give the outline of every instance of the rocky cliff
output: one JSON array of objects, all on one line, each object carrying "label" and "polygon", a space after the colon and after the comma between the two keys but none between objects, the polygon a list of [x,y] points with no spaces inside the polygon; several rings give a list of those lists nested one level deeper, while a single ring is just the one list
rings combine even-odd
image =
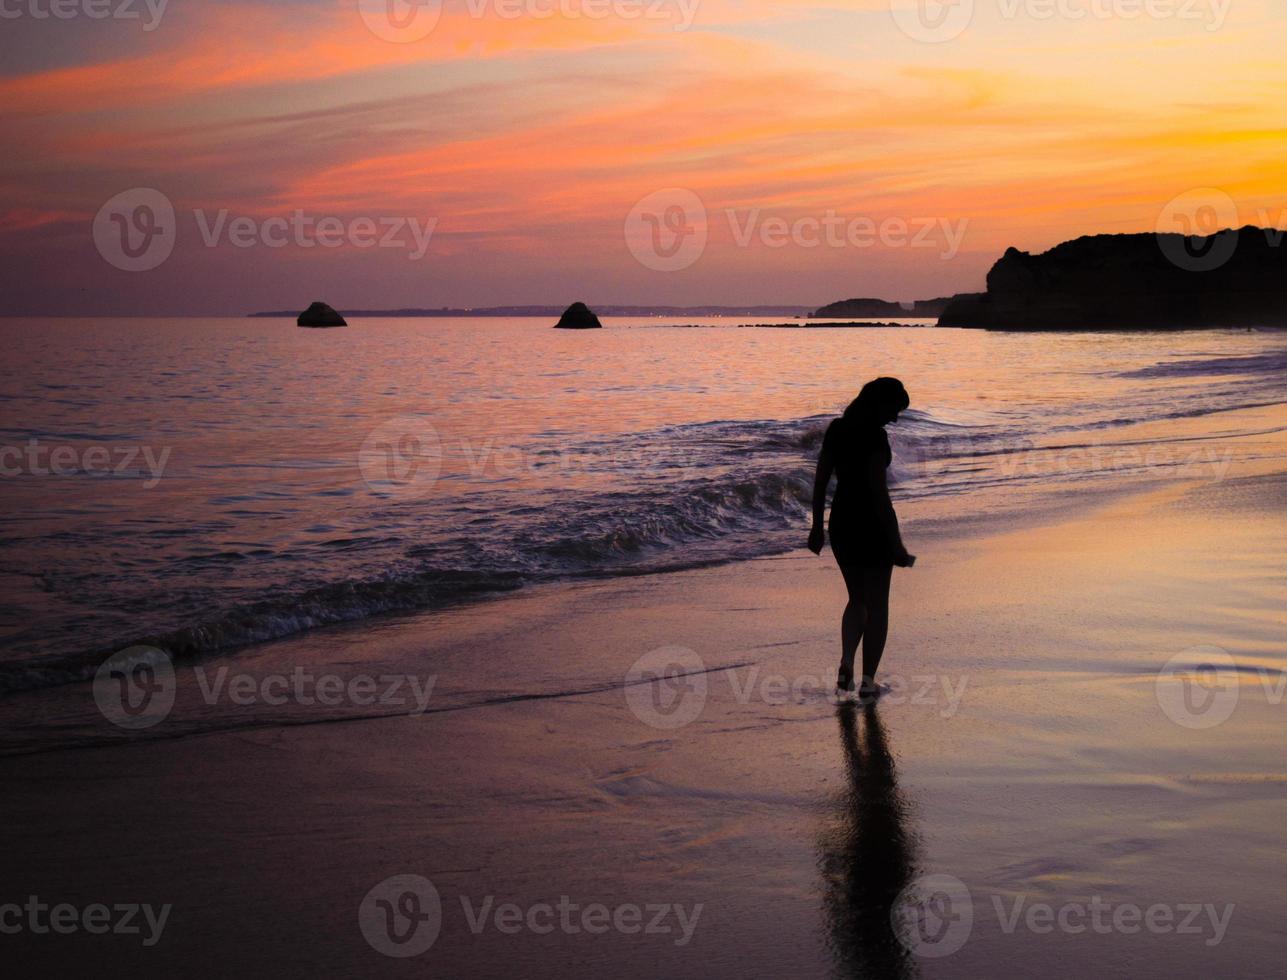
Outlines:
[{"label": "rocky cliff", "polygon": [[939,317],[939,325],[1009,329],[1150,328],[1287,325],[1287,232],[1250,226],[1205,237],[1158,234],[1099,235],[1080,238],[1036,255],[1010,248],[988,273],[986,293],[956,296]]}]

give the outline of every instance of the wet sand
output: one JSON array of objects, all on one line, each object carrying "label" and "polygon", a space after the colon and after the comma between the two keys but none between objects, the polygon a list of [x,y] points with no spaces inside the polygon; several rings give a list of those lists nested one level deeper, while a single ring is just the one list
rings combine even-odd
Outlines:
[{"label": "wet sand", "polygon": [[[12,934],[0,940],[30,975],[59,975],[91,963],[103,975],[663,977],[826,976],[1275,976],[1281,969],[1287,768],[1282,763],[1286,482],[1270,472],[1081,503],[1039,525],[914,544],[917,568],[895,573],[891,639],[881,673],[890,690],[873,710],[836,705],[832,692],[843,585],[830,559],[802,553],[719,568],[536,590],[454,611],[316,633],[266,647],[249,659],[261,666],[317,659],[358,664],[419,663],[437,679],[426,713],[330,724],[295,724],[0,759],[5,791],[4,901],[172,905],[159,941],[146,947],[144,935]],[[438,892],[441,931],[422,954],[397,959],[418,940],[368,942],[358,919],[367,892],[393,875],[423,875]],[[662,646],[689,676],[650,681],[631,665]],[[430,907],[401,882],[369,899],[410,914]],[[915,913],[901,896],[923,897],[932,914],[900,941],[890,922]],[[1237,670],[1160,674],[1176,654],[1182,669],[1221,663],[1225,650]]]}]

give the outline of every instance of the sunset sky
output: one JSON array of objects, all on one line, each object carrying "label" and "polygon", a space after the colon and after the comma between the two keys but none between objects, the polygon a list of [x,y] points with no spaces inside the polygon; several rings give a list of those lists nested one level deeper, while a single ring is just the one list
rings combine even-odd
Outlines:
[{"label": "sunset sky", "polygon": [[[49,17],[50,0],[3,0],[1,81],[0,254],[5,314],[232,314],[328,301],[338,308],[597,303],[816,305],[854,295],[907,300],[981,288],[986,270],[1008,245],[1037,251],[1084,233],[1178,229],[1170,201],[1211,205],[1205,218],[1287,227],[1287,5],[1277,0],[961,0],[943,7],[886,0],[457,0],[389,11],[374,0],[132,1],[122,17],[91,18],[89,8],[113,13],[127,0],[65,0],[68,18]],[[154,267],[132,272],[113,264],[110,238],[138,215],[99,213],[118,193],[148,187],[174,206],[166,254]],[[323,244],[284,226],[295,212],[342,228]],[[649,262],[647,233],[679,234],[686,252]],[[429,233],[421,256],[407,218]]]}]

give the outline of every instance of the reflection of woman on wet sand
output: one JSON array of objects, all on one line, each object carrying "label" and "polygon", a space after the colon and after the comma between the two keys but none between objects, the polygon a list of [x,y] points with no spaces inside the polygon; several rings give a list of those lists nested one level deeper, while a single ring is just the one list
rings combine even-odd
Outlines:
[{"label": "reflection of woman on wet sand", "polygon": [[909,397],[901,381],[883,376],[865,384],[858,396],[826,430],[818,462],[812,502],[813,522],[807,546],[819,555],[824,543],[823,519],[827,488],[834,471],[837,481],[829,526],[832,550],[848,589],[848,602],[842,616],[842,656],[836,684],[841,691],[854,691],[854,663],[859,641],[863,642],[863,669],[859,695],[864,701],[879,695],[874,678],[882,656],[888,628],[889,590],[893,566],[911,567],[916,558],[903,547],[896,516],[888,491],[886,471],[893,458],[884,426],[897,420],[899,413],[909,406]]},{"label": "reflection of woman on wet sand", "polygon": [[[848,701],[837,709],[848,786],[833,805],[837,819],[820,838],[826,917],[838,975],[847,977],[906,978],[914,975],[913,965],[891,922],[891,906],[913,877],[914,841],[905,823],[908,807],[898,790],[894,765],[887,746],[884,731],[874,705],[859,707]],[[858,714],[863,716],[861,738],[858,729]]]}]

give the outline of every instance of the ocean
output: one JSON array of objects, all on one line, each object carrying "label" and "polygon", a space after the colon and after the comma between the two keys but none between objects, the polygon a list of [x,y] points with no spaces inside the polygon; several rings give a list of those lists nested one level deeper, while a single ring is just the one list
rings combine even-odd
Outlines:
[{"label": "ocean", "polygon": [[612,318],[601,331],[554,331],[543,318],[360,319],[346,329],[310,330],[273,319],[3,319],[3,497],[0,689],[12,694],[86,679],[112,652],[146,642],[183,661],[234,659],[252,645],[325,625],[473,602],[510,591],[568,580],[633,575],[764,557],[803,547],[813,467],[823,428],[872,376],[894,375],[906,382],[913,404],[891,431],[894,496],[913,553],[939,529],[965,533],[973,522],[1015,522],[1086,493],[1121,491],[1178,477],[1220,480],[1267,451],[1257,438],[1277,429],[1267,410],[1287,400],[1287,335],[1280,331],[1007,333],[935,328],[915,320],[902,327],[822,330],[753,328],[731,319]]}]

